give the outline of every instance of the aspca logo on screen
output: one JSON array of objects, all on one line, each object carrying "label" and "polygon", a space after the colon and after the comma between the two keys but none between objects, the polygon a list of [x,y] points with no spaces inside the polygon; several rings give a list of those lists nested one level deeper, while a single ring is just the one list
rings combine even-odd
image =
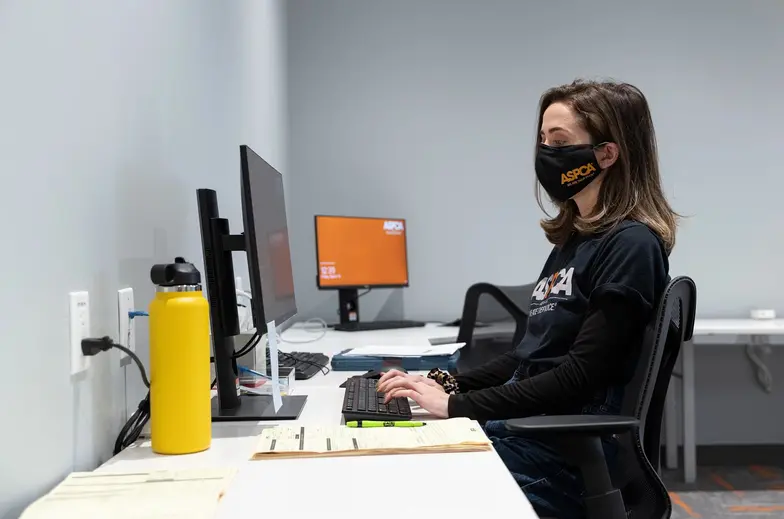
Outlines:
[{"label": "aspca logo on screen", "polygon": [[387,234],[401,234],[404,230],[404,225],[403,221],[395,220],[386,220],[383,225],[383,229],[385,230]]}]

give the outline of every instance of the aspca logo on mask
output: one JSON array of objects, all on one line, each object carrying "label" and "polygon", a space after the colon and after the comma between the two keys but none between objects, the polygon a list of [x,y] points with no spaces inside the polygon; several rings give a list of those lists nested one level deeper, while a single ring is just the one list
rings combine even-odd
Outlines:
[{"label": "aspca logo on mask", "polygon": [[386,220],[388,221],[384,221],[383,228],[386,231],[390,231],[399,232],[404,231],[404,225],[402,221],[390,220]]},{"label": "aspca logo on mask", "polygon": [[579,167],[566,172],[561,174],[561,183],[562,185],[570,183],[574,181],[583,177],[586,177],[596,172],[595,166],[591,163]]}]

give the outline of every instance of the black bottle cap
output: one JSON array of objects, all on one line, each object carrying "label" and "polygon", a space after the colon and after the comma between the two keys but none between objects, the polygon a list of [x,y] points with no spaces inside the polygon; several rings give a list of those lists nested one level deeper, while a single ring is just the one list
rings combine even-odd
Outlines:
[{"label": "black bottle cap", "polygon": [[150,272],[150,277],[153,284],[167,287],[189,285],[197,285],[201,283],[201,277],[200,273],[193,264],[189,263],[182,257],[176,257],[174,263],[153,265]]}]

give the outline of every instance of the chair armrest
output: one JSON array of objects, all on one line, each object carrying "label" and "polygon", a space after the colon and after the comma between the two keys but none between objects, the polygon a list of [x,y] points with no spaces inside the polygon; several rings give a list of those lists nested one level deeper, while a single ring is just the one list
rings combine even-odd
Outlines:
[{"label": "chair armrest", "polygon": [[633,430],[639,427],[639,420],[633,417],[612,415],[596,415],[547,415],[507,420],[504,425],[508,431],[514,434],[523,436],[544,435],[583,435],[587,436],[594,435],[617,434]]},{"label": "chair armrest", "polygon": [[626,519],[627,515],[621,491],[614,487],[607,462],[601,436],[631,431],[639,427],[639,420],[632,417],[612,415],[580,415],[562,415],[538,416],[509,420],[505,421],[505,427],[511,434],[529,437],[545,437],[553,443],[567,464],[579,467],[585,486],[584,505],[588,518],[617,519]]}]

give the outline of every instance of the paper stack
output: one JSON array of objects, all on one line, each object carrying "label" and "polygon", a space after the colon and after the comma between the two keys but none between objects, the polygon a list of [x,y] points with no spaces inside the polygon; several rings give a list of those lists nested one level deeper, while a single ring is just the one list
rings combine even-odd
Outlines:
[{"label": "paper stack", "polygon": [[356,456],[384,454],[403,454],[433,452],[437,453],[482,451],[491,449],[491,444],[478,422],[465,418],[456,418],[446,420],[426,422],[424,426],[412,427],[349,428],[344,426],[323,426],[289,427],[281,426],[264,430],[260,436],[252,460],[304,457]]},{"label": "paper stack", "polygon": [[236,469],[192,469],[175,471],[160,471],[133,473],[107,473],[101,472],[73,473],[50,492],[29,506],[19,519],[212,519],[215,515],[219,501],[235,473]]}]

